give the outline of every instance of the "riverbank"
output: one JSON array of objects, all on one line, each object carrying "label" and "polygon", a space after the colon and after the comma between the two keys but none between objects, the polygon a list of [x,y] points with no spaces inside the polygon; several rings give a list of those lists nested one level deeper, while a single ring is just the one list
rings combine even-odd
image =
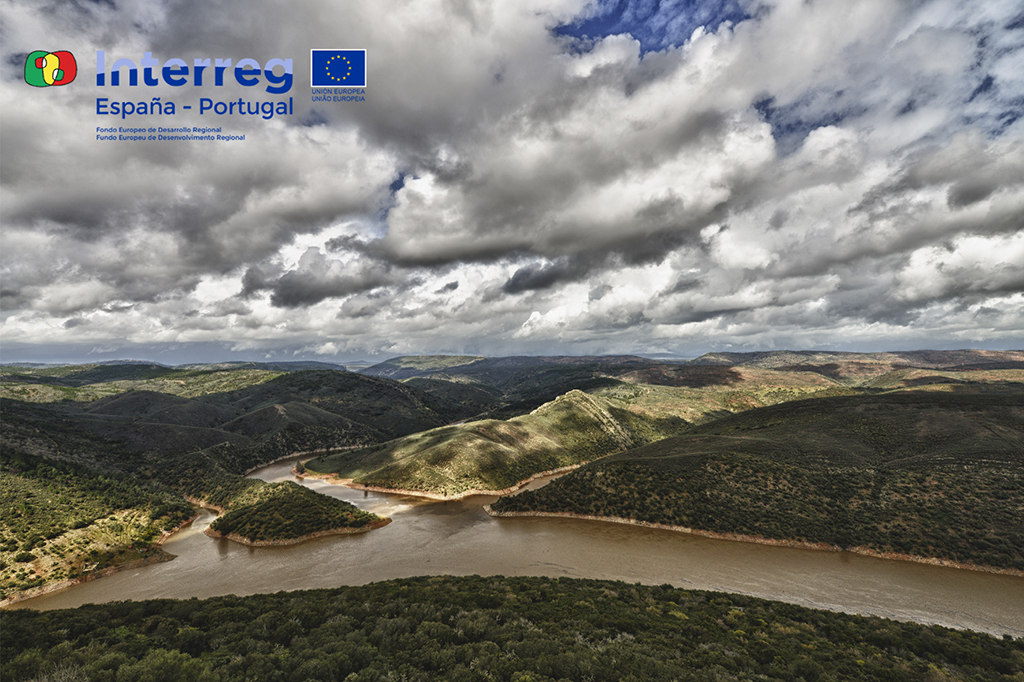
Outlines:
[{"label": "riverbank", "polygon": [[383,518],[355,528],[349,527],[319,531],[294,538],[270,540],[253,540],[233,533],[223,534],[209,527],[203,531],[205,535],[214,538],[224,538],[251,547],[274,547],[294,545],[299,543],[318,538],[339,535],[348,535],[362,533],[381,528],[391,523],[391,518]]},{"label": "riverbank", "polygon": [[78,577],[44,585],[11,595],[0,601],[0,608],[16,603],[32,599],[47,594],[59,591],[67,588],[86,583],[124,571],[173,560],[175,556],[158,548],[156,554],[146,558],[134,560],[121,564],[107,567]]},{"label": "riverbank", "polygon": [[588,463],[581,463],[535,473],[510,487],[500,490],[471,489],[454,495],[446,495],[418,490],[398,489],[367,485],[355,483],[353,479],[345,479],[329,473],[320,473],[307,470],[300,472],[295,466],[290,472],[298,478],[307,478],[317,480],[323,480],[331,484],[342,485],[356,490],[416,497],[438,501],[459,501],[474,496],[502,496],[512,494],[520,491],[534,481],[541,478],[558,475],[570,472]]},{"label": "riverbank", "polygon": [[162,549],[163,544],[176,533],[190,525],[197,519],[199,515],[194,515],[171,529],[162,532],[160,537],[150,547],[156,549],[156,553],[148,557],[132,560],[124,563],[106,567],[71,579],[67,579],[43,585],[11,595],[0,600],[0,608],[13,604],[82,584],[123,571],[173,560],[177,556],[167,552]]},{"label": "riverbank", "polygon": [[580,514],[571,512],[505,512],[493,510],[490,505],[484,505],[483,510],[491,516],[497,518],[532,517],[563,518],[598,521],[680,532],[707,538],[782,547],[788,547],[833,552],[847,552],[877,558],[910,562],[1018,577],[1024,577],[1024,571],[1016,569],[1007,569],[943,559],[892,552],[883,552],[866,547],[843,548],[839,546],[821,542],[817,543],[795,540],[782,540],[735,533],[724,533],[633,519]]}]

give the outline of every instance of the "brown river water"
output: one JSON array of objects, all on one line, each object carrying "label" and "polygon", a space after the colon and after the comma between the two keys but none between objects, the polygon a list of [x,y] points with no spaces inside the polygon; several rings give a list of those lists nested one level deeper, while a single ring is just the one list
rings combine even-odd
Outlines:
[{"label": "brown river water", "polygon": [[[9,608],[52,609],[129,599],[208,597],[232,593],[246,594],[353,585],[418,575],[500,575],[598,578],[738,593],[814,607],[1024,637],[1024,578],[839,553],[780,547],[704,538],[683,533],[602,522],[551,518],[490,518],[481,507],[498,498],[478,496],[455,502],[433,502],[411,497],[359,491],[314,480],[304,480],[303,485],[393,519],[389,526],[363,534],[322,538],[287,547],[250,548],[224,539],[213,539],[201,533],[216,516],[205,509],[191,526],[175,535],[163,546],[175,560],[132,570],[16,604]],[[251,474],[265,481],[297,480],[289,473],[294,461],[282,461]]]}]

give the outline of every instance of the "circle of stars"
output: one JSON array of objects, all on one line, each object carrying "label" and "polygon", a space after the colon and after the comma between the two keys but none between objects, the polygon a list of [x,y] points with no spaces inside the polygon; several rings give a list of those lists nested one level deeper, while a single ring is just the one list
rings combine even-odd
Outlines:
[{"label": "circle of stars", "polygon": [[[334,81],[345,81],[351,76],[352,70],[352,64],[346,57],[339,55],[335,55],[330,58],[325,66],[328,76]],[[331,74],[330,70],[331,64],[336,59],[343,60],[347,66],[347,70],[342,77],[336,77]]]}]

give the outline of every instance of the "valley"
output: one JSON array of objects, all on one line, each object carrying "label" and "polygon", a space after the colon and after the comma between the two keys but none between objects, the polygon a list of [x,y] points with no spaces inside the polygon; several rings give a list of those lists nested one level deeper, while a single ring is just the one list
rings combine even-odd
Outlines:
[{"label": "valley", "polygon": [[577,469],[545,488],[493,501],[496,514],[561,514],[629,520],[760,540],[855,550],[885,556],[933,560],[1019,574],[1024,562],[1018,519],[1023,511],[1024,352],[959,351],[870,354],[799,352],[707,355],[689,362],[664,362],[635,357],[568,358],[441,356],[398,358],[351,373],[340,367],[243,364],[170,368],[141,363],[59,367],[4,367],[1,379],[5,524],[0,539],[0,584],[5,600],[81,580],[98,571],[163,559],[159,539],[195,514],[185,500],[220,511],[207,532],[253,546],[296,543],[304,539],[383,527],[389,518],[289,481],[266,482],[243,477],[251,469],[297,452],[311,453],[300,466],[307,474],[347,480],[356,487],[452,500],[483,492],[506,493],[542,471]]}]

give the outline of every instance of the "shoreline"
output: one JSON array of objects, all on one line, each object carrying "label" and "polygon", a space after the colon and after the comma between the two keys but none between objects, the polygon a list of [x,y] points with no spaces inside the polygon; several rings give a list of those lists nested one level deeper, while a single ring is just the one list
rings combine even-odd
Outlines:
[{"label": "shoreline", "polygon": [[[251,540],[243,536],[232,533],[224,535],[208,526],[202,533],[209,537],[218,539],[223,538],[250,547],[286,546],[298,544],[308,540],[335,535],[357,534],[381,528],[391,523],[391,519],[387,517],[382,518],[357,528],[348,527],[318,531],[295,538],[290,538],[275,540]],[[196,506],[218,512],[218,517],[226,512],[226,508],[214,505],[194,497],[184,496],[187,501]],[[188,521],[190,523],[198,517],[194,517]]]},{"label": "shoreline", "polygon": [[68,579],[16,593],[0,601],[0,608],[4,607],[99,579],[124,571],[173,560],[176,556],[161,549],[159,545],[156,545],[157,553],[152,556],[104,568],[72,579]]},{"label": "shoreline", "polygon": [[451,496],[423,491],[387,488],[378,486],[371,486],[355,483],[353,479],[340,478],[336,474],[312,472],[308,470],[299,473],[294,466],[290,472],[297,477],[322,480],[335,485],[342,485],[357,490],[416,497],[438,501],[460,501],[471,496],[499,496],[508,495],[519,491],[532,482],[540,478],[570,472],[590,462],[581,463],[535,473],[510,487],[500,490],[491,490],[473,489]]},{"label": "shoreline", "polygon": [[348,527],[318,531],[294,538],[275,540],[252,540],[233,533],[223,534],[208,527],[203,533],[211,538],[226,539],[250,547],[270,547],[289,546],[317,538],[341,535],[350,535],[364,533],[384,527],[391,523],[391,519],[386,517],[356,528]]},{"label": "shoreline", "polygon": [[[151,546],[158,551],[152,556],[106,567],[77,577],[39,586],[15,593],[0,600],[0,609],[5,607],[112,575],[118,572],[173,560],[177,556],[162,550],[162,545],[176,533],[190,525],[199,517],[197,513],[168,531],[163,531]],[[293,457],[332,451],[332,449],[293,453],[280,457],[252,468],[245,472],[244,477],[259,469]],[[225,508],[211,504],[201,499],[182,494],[183,499],[196,507],[215,511],[219,515],[225,513]]]},{"label": "shoreline", "polygon": [[82,575],[72,579],[68,579],[16,593],[0,600],[0,608],[72,587],[115,574],[115,573],[173,560],[177,555],[171,554],[162,549],[164,543],[175,534],[190,525],[198,518],[198,514],[190,517],[170,530],[162,532],[160,537],[151,546],[157,550],[153,556],[134,560],[105,568]]},{"label": "shoreline", "polygon": [[882,559],[913,562],[928,565],[1019,577],[1024,577],[1024,570],[993,567],[944,559],[893,552],[883,552],[862,546],[846,548],[822,542],[811,542],[795,540],[780,540],[758,536],[710,531],[660,523],[643,521],[621,517],[606,517],[568,512],[505,512],[493,510],[490,505],[484,505],[483,509],[489,515],[496,518],[535,517],[558,518],[598,521],[680,532],[707,538],[793,548],[835,552],[845,552]]}]

